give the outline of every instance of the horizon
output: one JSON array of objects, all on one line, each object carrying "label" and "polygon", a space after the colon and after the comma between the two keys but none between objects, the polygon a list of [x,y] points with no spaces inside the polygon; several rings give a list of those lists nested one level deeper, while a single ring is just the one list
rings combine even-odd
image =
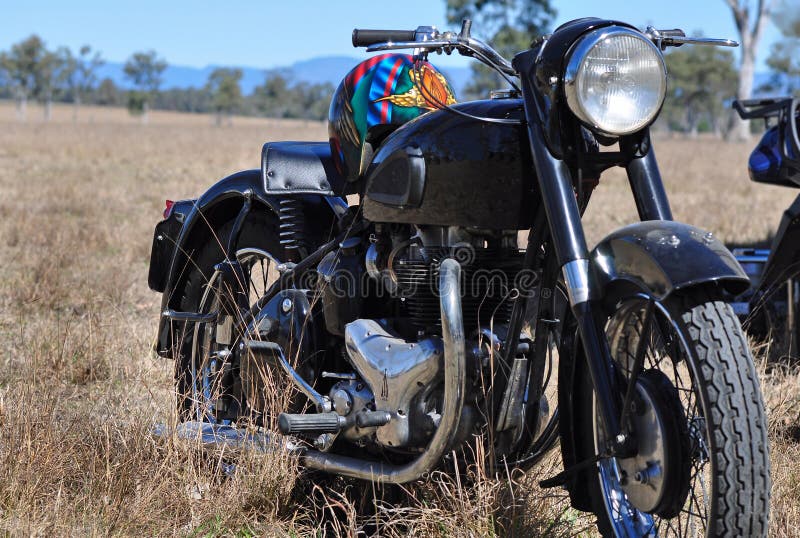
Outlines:
[{"label": "horizon", "polygon": [[[65,46],[75,50],[86,43],[99,52],[108,64],[124,63],[133,52],[153,49],[172,66],[200,69],[217,66],[270,70],[321,57],[338,56],[353,58],[366,57],[363,49],[354,49],[349,42],[352,28],[414,28],[428,23],[446,29],[445,3],[426,0],[407,0],[400,11],[392,10],[389,18],[381,7],[396,7],[395,3],[353,0],[346,3],[353,9],[343,10],[342,5],[319,0],[308,0],[302,9],[282,2],[256,2],[252,0],[239,0],[225,4],[193,3],[183,0],[162,4],[152,0],[115,3],[113,12],[98,0],[84,0],[63,4],[54,0],[34,0],[5,10],[4,32],[0,39],[0,50],[4,50],[32,34],[38,34],[50,48]],[[600,14],[590,0],[576,0],[565,4],[553,3],[557,13],[552,27],[581,16],[598,16],[625,21],[640,27],[650,24],[660,28],[681,28],[689,34],[701,29],[707,37],[739,39],[730,12],[722,0],[699,2],[695,0],[674,0],[668,5],[655,3],[644,8],[630,5],[623,0],[606,0]],[[760,46],[756,66],[757,73],[767,71],[766,60],[770,47],[781,35],[773,22],[768,20]],[[444,68],[469,66],[470,59],[454,56],[433,56],[433,62]],[[266,60],[263,49],[279,51]],[[263,15],[269,15],[270,22],[261,23]],[[304,25],[299,30],[293,21],[302,21]],[[259,12],[247,17],[247,8]],[[473,27],[473,33],[480,36],[480,27]],[[318,13],[316,17],[308,17],[309,10]],[[221,32],[220,28],[233,28],[230,32]],[[282,22],[274,25],[272,18]]]}]

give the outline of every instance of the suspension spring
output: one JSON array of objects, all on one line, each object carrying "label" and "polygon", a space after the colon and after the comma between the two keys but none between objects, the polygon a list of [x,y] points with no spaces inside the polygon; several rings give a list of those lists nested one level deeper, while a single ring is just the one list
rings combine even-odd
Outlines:
[{"label": "suspension spring", "polygon": [[295,198],[285,198],[280,200],[279,205],[279,237],[280,243],[290,256],[297,255],[301,258],[306,255],[307,247],[305,239],[305,224],[302,204],[300,200]]}]

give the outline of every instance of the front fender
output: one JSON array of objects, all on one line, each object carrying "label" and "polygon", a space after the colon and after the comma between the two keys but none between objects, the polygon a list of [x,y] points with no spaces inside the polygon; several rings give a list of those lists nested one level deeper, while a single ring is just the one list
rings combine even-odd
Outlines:
[{"label": "front fender", "polygon": [[[693,226],[672,221],[645,221],[618,229],[599,242],[590,254],[592,275],[601,300],[609,307],[613,307],[618,300],[632,294],[642,293],[660,301],[677,291],[700,285],[715,284],[734,294],[744,291],[749,285],[749,280],[737,261],[727,248],[711,234]],[[559,363],[558,399],[561,449],[565,468],[571,468],[592,455],[593,447],[582,446],[575,433],[588,426],[577,423],[581,419],[579,409],[584,406],[587,395],[586,388],[579,379],[579,369],[587,363],[574,318],[567,314],[562,331],[563,337],[558,356],[566,358]],[[572,506],[581,510],[590,510],[592,505],[585,485],[586,481],[594,479],[590,470],[581,469],[567,477],[564,485],[570,493]]]},{"label": "front fender", "polygon": [[734,294],[742,293],[750,286],[749,279],[731,252],[709,232],[689,225],[673,221],[654,220],[637,223],[618,229],[599,242],[590,255],[592,269],[596,283],[604,298],[610,296],[614,287],[633,287],[658,300],[663,300],[675,291],[698,285],[713,283]]}]

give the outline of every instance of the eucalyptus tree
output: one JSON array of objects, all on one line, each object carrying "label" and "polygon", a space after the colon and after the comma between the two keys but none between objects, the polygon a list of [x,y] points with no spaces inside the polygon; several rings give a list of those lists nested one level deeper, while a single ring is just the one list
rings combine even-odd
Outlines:
[{"label": "eucalyptus tree", "polygon": [[37,73],[47,52],[44,43],[41,38],[36,35],[31,36],[13,45],[8,52],[0,53],[0,65],[11,88],[11,92],[16,102],[17,116],[22,121],[26,120],[28,99],[32,96],[36,89]]},{"label": "eucalyptus tree", "polygon": [[[507,58],[529,47],[532,40],[548,31],[556,12],[550,0],[446,0],[447,19],[450,24],[460,24],[465,17],[473,20],[475,28],[482,39],[486,39],[495,49]],[[498,88],[504,82],[495,72],[479,63],[472,63],[473,79],[465,89],[466,98],[485,98],[490,90]]]},{"label": "eucalyptus tree", "polygon": [[135,90],[129,94],[128,108],[132,114],[141,114],[143,123],[147,123],[150,104],[154,95],[158,90],[162,82],[162,75],[167,66],[166,62],[157,56],[154,50],[143,52],[136,52],[128,59],[124,67],[125,76],[134,86]]},{"label": "eucalyptus tree", "polygon": [[237,68],[216,68],[209,76],[206,88],[210,92],[212,100],[212,104],[215,114],[215,124],[218,126],[222,124],[223,116],[230,125],[232,114],[241,106],[242,100],[242,94],[240,84],[243,74],[242,70]]},{"label": "eucalyptus tree", "polygon": [[[754,80],[755,64],[758,53],[760,41],[774,0],[723,0],[731,10],[738,33],[741,47],[736,98],[741,99],[747,99],[752,96]],[[745,140],[750,138],[749,124],[739,118],[738,114],[731,112],[729,123],[729,134],[732,139]]]},{"label": "eucalyptus tree", "polygon": [[66,81],[67,89],[73,104],[73,121],[77,121],[78,113],[81,105],[87,101],[98,84],[97,70],[105,63],[99,52],[95,51],[88,45],[83,45],[76,56],[69,51],[65,59],[68,67],[68,75]]},{"label": "eucalyptus tree", "polygon": [[788,91],[796,96],[800,96],[800,8],[796,3],[789,0],[784,0],[776,10],[773,16],[773,21],[781,32],[782,38],[773,44],[767,62],[774,75],[774,86]]}]

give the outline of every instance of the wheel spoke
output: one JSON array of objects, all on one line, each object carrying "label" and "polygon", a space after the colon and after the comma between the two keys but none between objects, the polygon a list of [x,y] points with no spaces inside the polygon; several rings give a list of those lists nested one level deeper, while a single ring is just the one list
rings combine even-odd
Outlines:
[{"label": "wheel spoke", "polygon": [[[225,343],[217,342],[217,324],[205,324],[203,330],[195,329],[195,345],[192,353],[195,358],[191,365],[191,386],[193,415],[196,419],[213,422],[219,418],[240,416],[245,409],[243,398],[229,387],[225,372],[229,371],[233,355],[229,352],[247,335],[241,331],[251,331],[252,327],[244,327],[244,311],[240,311],[236,316],[230,336]],[[271,256],[266,252],[253,249],[248,249],[237,256],[243,274],[241,280],[242,291],[251,303],[269,286]],[[219,272],[215,272],[204,287],[199,306],[199,312],[208,312],[217,309],[223,302],[223,294],[232,290],[223,290],[219,283]],[[225,418],[222,423],[230,423],[231,419]]]},{"label": "wheel spoke", "polygon": [[[707,525],[708,507],[705,485],[706,459],[706,425],[699,407],[700,403],[688,351],[683,349],[682,338],[675,332],[675,325],[665,317],[666,311],[652,307],[653,303],[644,300],[634,307],[619,309],[630,317],[620,319],[610,326],[618,331],[613,338],[609,336],[612,347],[612,353],[619,370],[626,377],[624,401],[628,403],[632,402],[639,379],[646,371],[657,370],[663,374],[664,383],[669,383],[674,389],[673,394],[687,422],[684,431],[688,431],[692,460],[689,472],[689,491],[676,517],[668,519],[639,513],[634,507],[618,481],[608,467],[601,474],[601,480],[606,496],[606,506],[617,534],[626,535],[632,532],[639,535],[692,536],[698,535],[698,529],[705,529]],[[630,406],[626,404],[621,415],[626,418],[625,412]]]},{"label": "wheel spoke", "polygon": [[651,333],[650,327],[654,309],[653,301],[647,303],[644,319],[642,322],[643,325],[637,345],[634,358],[634,362],[631,368],[620,420],[620,428],[625,430],[633,396],[636,389],[636,383],[642,369],[646,350],[649,346],[649,337]]}]

